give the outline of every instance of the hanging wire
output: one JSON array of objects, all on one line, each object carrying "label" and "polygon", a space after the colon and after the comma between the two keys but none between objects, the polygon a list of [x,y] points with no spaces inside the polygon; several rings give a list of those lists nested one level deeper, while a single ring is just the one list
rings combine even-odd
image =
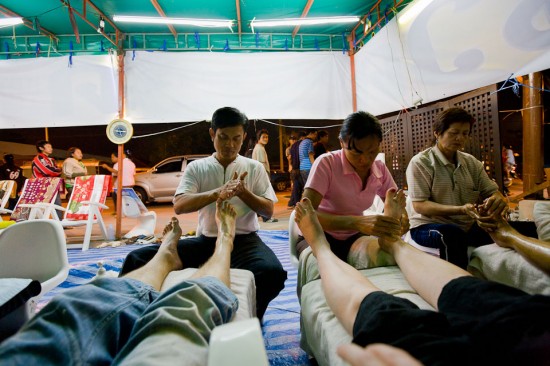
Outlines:
[{"label": "hanging wire", "polygon": [[269,121],[261,119],[253,120],[255,121],[261,121],[272,125],[285,127],[288,128],[295,128],[312,129],[327,128],[340,127],[343,125],[342,124],[323,126],[307,126],[291,125],[287,125],[279,123]]},{"label": "hanging wire", "polygon": [[132,139],[135,139],[147,137],[164,134],[170,132],[178,130],[184,128],[190,127],[199,123],[206,122],[208,122],[204,120],[196,122],[186,125],[175,128],[167,130],[149,134],[136,136],[133,136]]}]

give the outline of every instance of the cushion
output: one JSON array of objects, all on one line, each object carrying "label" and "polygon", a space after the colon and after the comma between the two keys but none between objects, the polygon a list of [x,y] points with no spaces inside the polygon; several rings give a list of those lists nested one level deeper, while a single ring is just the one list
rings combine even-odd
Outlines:
[{"label": "cushion", "polygon": [[477,277],[501,283],[518,288],[530,294],[541,294],[550,295],[550,276],[537,268],[527,261],[519,254],[511,249],[499,247],[496,243],[476,248],[472,253],[471,260],[467,270]]},{"label": "cushion", "polygon": [[[230,268],[231,289],[238,299],[239,305],[236,315],[232,321],[248,319],[256,316],[256,288],[253,273],[247,270]],[[193,268],[189,268],[178,271],[172,271],[165,280],[160,291],[164,291],[176,284],[190,278],[198,269]]]},{"label": "cushion", "polygon": [[534,205],[533,211],[533,215],[535,223],[537,228],[537,232],[539,239],[545,241],[550,242],[550,202],[541,201],[537,201]]}]

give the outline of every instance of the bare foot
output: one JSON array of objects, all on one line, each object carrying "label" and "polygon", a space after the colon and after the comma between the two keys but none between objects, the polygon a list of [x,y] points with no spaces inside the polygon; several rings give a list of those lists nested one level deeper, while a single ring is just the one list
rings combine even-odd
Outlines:
[{"label": "bare foot", "polygon": [[[406,199],[404,192],[401,190],[397,191],[392,188],[387,191],[385,200],[384,209],[384,215],[400,220],[405,209]],[[395,245],[400,245],[402,242],[400,238],[396,236],[390,235],[385,236],[380,236],[378,241],[380,248],[384,251],[393,255],[393,250]],[[394,262],[393,257],[390,262]]]},{"label": "bare foot", "polygon": [[218,228],[218,235],[219,237],[223,236],[231,240],[226,240],[227,244],[233,244],[233,240],[235,236],[236,226],[236,212],[231,204],[226,201],[220,200],[216,202],[216,220]]},{"label": "bare foot", "polygon": [[159,249],[159,253],[165,254],[170,263],[173,265],[173,270],[180,270],[183,266],[177,250],[177,245],[180,238],[182,234],[182,231],[179,225],[179,221],[176,217],[172,217],[171,222],[167,224],[163,231],[163,235],[162,242]]},{"label": "bare foot", "polygon": [[295,220],[305,239],[312,249],[315,256],[320,249],[326,248],[331,249],[327,241],[322,228],[318,220],[316,213],[311,204],[310,200],[308,198],[304,198],[296,204],[295,213]]},{"label": "bare foot", "polygon": [[387,191],[384,206],[384,215],[400,220],[404,210],[405,210],[406,198],[404,192],[401,190],[397,191],[392,188]]}]

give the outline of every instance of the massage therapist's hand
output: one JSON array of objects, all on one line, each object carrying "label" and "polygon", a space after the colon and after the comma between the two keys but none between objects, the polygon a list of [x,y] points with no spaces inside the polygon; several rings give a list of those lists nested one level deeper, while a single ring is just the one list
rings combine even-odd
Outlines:
[{"label": "massage therapist's hand", "polygon": [[400,221],[396,219],[387,216],[381,215],[370,215],[368,216],[360,216],[356,217],[354,225],[355,229],[364,234],[376,236],[400,236],[402,230]]},{"label": "massage therapist's hand", "polygon": [[227,182],[220,188],[218,196],[218,200],[227,200],[235,196],[238,196],[243,193],[246,187],[245,186],[244,178],[247,176],[248,172],[245,172],[240,175],[236,172],[235,172],[231,180]]},{"label": "massage therapist's hand", "polygon": [[504,196],[498,191],[492,195],[484,201],[480,211],[483,211],[482,214],[490,216],[497,218],[501,216],[506,209],[507,211],[508,206],[507,202]]}]

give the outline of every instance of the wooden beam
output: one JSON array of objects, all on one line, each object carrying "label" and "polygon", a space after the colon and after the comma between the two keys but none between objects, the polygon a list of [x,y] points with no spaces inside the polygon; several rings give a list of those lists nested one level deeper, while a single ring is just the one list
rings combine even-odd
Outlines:
[{"label": "wooden beam", "polygon": [[[27,28],[34,29],[33,23],[29,20],[24,18],[24,17],[1,5],[0,6],[0,13],[5,15],[9,17],[19,17],[23,18],[23,23]],[[54,39],[58,42],[58,39],[56,35],[48,30],[42,27],[43,26],[38,26],[39,32],[44,35]]]},{"label": "wooden beam", "polygon": [[241,17],[240,4],[240,0],[236,0],[236,10],[237,18],[238,30],[239,40],[242,34]]},{"label": "wooden beam", "polygon": [[[157,11],[160,16],[164,18],[166,18],[167,17],[157,0],[150,0],[150,1]],[[177,37],[178,39],[177,33],[173,25],[169,24],[168,23],[168,27],[175,38],[177,43]]]},{"label": "wooden beam", "polygon": [[[116,32],[116,41],[113,41],[104,31],[99,33],[115,46],[118,46],[118,41],[120,33],[118,29],[110,19],[101,11],[89,0],[87,0],[86,3],[94,8],[99,15],[104,18],[104,20],[108,22],[112,25]],[[71,7],[69,3],[65,0],[60,0],[63,5],[71,9],[72,13],[78,16],[95,30],[97,30],[98,25],[93,23],[89,20],[87,18],[84,14]]]},{"label": "wooden beam", "polygon": [[352,104],[353,112],[357,112],[357,103],[356,80],[355,66],[354,53],[354,33],[350,34],[348,39],[349,43],[349,49],[348,54],[350,59],[351,79],[351,85],[352,91],[351,89],[352,97]]},{"label": "wooden beam", "polygon": [[[306,5],[303,10],[302,14],[300,18],[305,18],[307,15],[314,1],[315,0],[308,0],[307,4]],[[298,32],[300,28],[300,27],[298,24],[293,31],[292,33],[292,37],[294,38]]]}]

